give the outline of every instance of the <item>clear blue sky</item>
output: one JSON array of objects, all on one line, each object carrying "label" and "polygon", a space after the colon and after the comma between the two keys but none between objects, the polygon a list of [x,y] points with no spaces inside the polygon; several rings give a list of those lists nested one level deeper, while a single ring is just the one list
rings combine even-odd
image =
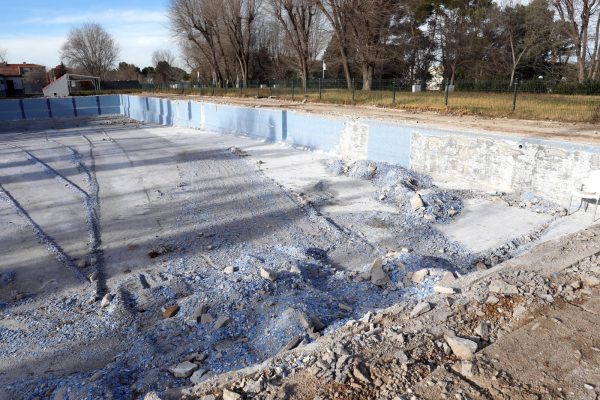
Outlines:
[{"label": "clear blue sky", "polygon": [[177,54],[177,47],[170,35],[166,11],[169,0],[100,0],[96,1],[82,0],[10,0],[0,2],[2,13],[0,25],[0,47],[7,50],[9,63],[28,62],[42,64],[50,68],[60,62],[60,49],[66,38],[70,29],[90,21],[99,23],[115,37],[120,49],[120,60],[143,67],[151,64],[152,51],[161,48],[170,48]]}]

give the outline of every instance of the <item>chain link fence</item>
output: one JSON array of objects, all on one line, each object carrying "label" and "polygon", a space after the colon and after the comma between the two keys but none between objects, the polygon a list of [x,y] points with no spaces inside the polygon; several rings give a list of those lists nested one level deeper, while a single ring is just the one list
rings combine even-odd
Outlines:
[{"label": "chain link fence", "polygon": [[355,105],[368,105],[418,111],[430,111],[453,114],[470,114],[494,117],[505,117],[552,120],[576,122],[600,122],[600,82],[596,81],[581,83],[562,81],[543,80],[511,82],[507,80],[485,81],[457,80],[451,84],[447,82],[440,82],[436,85],[416,84],[390,79],[372,81],[369,90],[364,90],[362,80],[353,80],[349,86],[345,80],[321,79],[311,79],[304,85],[297,79],[275,81],[249,81],[244,85],[229,83],[218,85],[206,82],[178,82],[166,84],[143,84],[142,89],[117,91],[130,93],[143,92],[186,95],[252,98],[270,98],[293,101],[303,101]]}]

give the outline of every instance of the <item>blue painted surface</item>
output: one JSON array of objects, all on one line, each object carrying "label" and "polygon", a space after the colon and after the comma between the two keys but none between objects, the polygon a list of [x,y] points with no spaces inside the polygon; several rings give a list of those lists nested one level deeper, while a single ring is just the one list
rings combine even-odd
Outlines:
[{"label": "blue painted surface", "polygon": [[85,97],[73,97],[77,108],[77,115],[80,117],[89,117],[98,115],[98,110],[95,96],[87,96]]},{"label": "blue painted surface", "polygon": [[332,151],[338,146],[341,134],[344,128],[344,119],[327,118],[318,116],[292,112],[287,111],[287,142],[295,146],[299,146],[328,151]]},{"label": "blue painted surface", "polygon": [[22,113],[21,111],[20,100],[11,99],[7,100],[0,100],[0,120],[4,121],[9,120],[17,120],[22,119]]},{"label": "blue painted surface", "polygon": [[49,100],[53,118],[67,118],[76,116],[75,112],[73,108],[73,102],[71,98],[51,98]]},{"label": "blue painted surface", "polygon": [[273,141],[279,141],[283,140],[282,122],[282,110],[273,110],[231,106],[211,103],[203,103],[202,106],[204,114],[204,129],[219,132],[241,134],[266,139]]},{"label": "blue painted surface", "polygon": [[368,153],[368,159],[370,160],[398,165],[408,168],[410,163],[411,139],[411,132],[414,128],[387,124],[370,121],[367,124],[369,128]]},{"label": "blue painted surface", "polygon": [[25,111],[26,119],[43,119],[50,118],[47,99],[23,99],[24,111]]},{"label": "blue painted surface", "polygon": [[107,96],[96,96],[68,98],[37,98],[18,100],[12,99],[0,100],[0,121],[31,119],[66,118],[91,116],[95,116],[100,114],[107,115],[121,114],[121,97],[116,95],[109,95]]},{"label": "blue painted surface", "polygon": [[99,99],[100,108],[103,115],[120,114],[120,100],[119,96],[115,95],[105,95],[103,96],[97,96]]}]

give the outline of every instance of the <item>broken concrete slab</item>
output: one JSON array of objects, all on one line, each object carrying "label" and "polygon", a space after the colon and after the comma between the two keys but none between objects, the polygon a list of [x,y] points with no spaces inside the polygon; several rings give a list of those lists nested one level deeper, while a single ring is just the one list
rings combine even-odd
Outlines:
[{"label": "broken concrete slab", "polygon": [[515,238],[529,233],[542,224],[552,220],[548,215],[536,213],[527,209],[512,207],[502,203],[481,199],[468,199],[464,202],[464,208],[461,214],[451,223],[437,226],[438,229],[452,240],[459,242],[475,253],[498,247]]}]

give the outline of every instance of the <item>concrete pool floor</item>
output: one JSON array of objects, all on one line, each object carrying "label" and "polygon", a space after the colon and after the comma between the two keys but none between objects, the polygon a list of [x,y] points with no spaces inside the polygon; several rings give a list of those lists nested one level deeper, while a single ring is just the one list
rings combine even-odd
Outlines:
[{"label": "concrete pool floor", "polygon": [[[130,308],[123,299],[102,311],[98,300],[108,292],[120,299],[140,296],[134,309],[139,313],[153,312],[177,298],[197,300],[197,290],[209,291],[199,279],[191,283],[183,278],[194,274],[214,276],[210,289],[225,293],[219,313],[231,312],[238,297],[228,294],[227,284],[235,288],[251,274],[257,262],[286,276],[288,267],[308,247],[326,248],[333,269],[360,272],[378,256],[410,246],[422,257],[447,257],[453,262],[452,255],[440,255],[440,242],[424,236],[415,244],[384,224],[372,224],[373,215],[401,219],[400,210],[392,204],[376,200],[374,185],[369,181],[334,174],[324,165],[337,157],[242,137],[184,128],[145,126],[116,117],[86,126],[52,130],[8,132],[0,136],[0,183],[4,192],[0,207],[0,272],[5,280],[0,288],[5,314],[0,320],[5,351],[0,356],[0,383],[26,382],[35,387],[67,374],[95,371],[110,363],[111,359],[131,345],[131,332],[114,330],[114,317],[125,327],[132,318],[143,333],[169,323],[158,317],[129,317]],[[549,220],[549,216],[480,199],[465,201],[464,213],[448,225],[432,225],[442,235],[473,252],[483,252],[527,233]],[[224,355],[210,360],[217,372],[240,366],[234,362],[238,348],[228,342]],[[354,318],[382,304],[374,293],[373,305],[356,293],[343,300],[353,305]],[[259,361],[290,338],[273,336],[271,348],[257,342],[251,349]],[[557,225],[555,236],[585,227],[589,220],[577,217]],[[164,363],[181,355],[169,346],[175,333],[157,345],[165,354]],[[294,332],[281,320],[259,332]],[[254,315],[270,314],[251,302],[252,313],[245,314],[245,327]],[[70,354],[79,346],[102,346],[103,350]],[[154,370],[146,380],[171,378]],[[338,316],[326,314],[323,319],[333,324]],[[194,306],[183,301],[181,308],[190,313]],[[239,157],[231,153],[234,146],[247,155]],[[136,366],[150,362],[139,354]],[[230,265],[239,275],[221,272]],[[316,279],[308,292],[324,283]],[[87,280],[95,273],[90,282],[80,282],[79,273]],[[163,285],[168,285],[168,295],[161,292]],[[276,302],[286,304],[283,293]],[[220,348],[216,337],[211,349]],[[552,226],[544,235],[553,236]],[[187,346],[182,339],[176,346]]]}]

